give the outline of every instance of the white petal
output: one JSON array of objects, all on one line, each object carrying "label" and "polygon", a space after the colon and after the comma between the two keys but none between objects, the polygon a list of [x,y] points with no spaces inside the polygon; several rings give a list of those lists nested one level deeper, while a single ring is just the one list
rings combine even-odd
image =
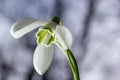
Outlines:
[{"label": "white petal", "polygon": [[63,50],[70,48],[70,47],[72,43],[72,34],[71,33],[66,27],[58,25],[56,29],[56,36],[55,36],[57,41],[61,44]]},{"label": "white petal", "polygon": [[39,45],[36,47],[36,49],[34,53],[34,57],[33,62],[35,70],[41,75],[45,73],[48,69],[52,62],[53,58],[53,50],[54,48],[52,44],[50,47],[46,47]]},{"label": "white petal", "polygon": [[42,21],[35,19],[27,19],[19,21],[14,24],[13,25],[10,30],[10,32],[14,38],[19,38],[26,34],[27,33],[41,26],[43,26],[47,24],[48,24],[48,22]]}]

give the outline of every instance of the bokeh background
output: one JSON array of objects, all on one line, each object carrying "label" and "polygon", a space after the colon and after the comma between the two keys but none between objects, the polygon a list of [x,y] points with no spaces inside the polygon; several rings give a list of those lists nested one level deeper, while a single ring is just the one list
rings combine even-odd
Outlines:
[{"label": "bokeh background", "polygon": [[55,50],[54,59],[52,64],[48,71],[42,76],[37,74],[33,67],[33,62],[32,64],[34,50],[37,44],[36,43],[35,33],[37,29],[33,31],[21,38],[16,40],[10,35],[9,31],[12,24],[19,20],[27,18],[34,18],[42,20],[50,20],[52,17],[57,16],[61,18],[63,22],[63,25],[69,28],[73,35],[73,43],[71,49],[78,63],[81,80],[120,80],[120,0],[0,0],[0,80],[73,80],[73,77],[68,63],[67,60],[64,55],[59,49],[56,45]]}]

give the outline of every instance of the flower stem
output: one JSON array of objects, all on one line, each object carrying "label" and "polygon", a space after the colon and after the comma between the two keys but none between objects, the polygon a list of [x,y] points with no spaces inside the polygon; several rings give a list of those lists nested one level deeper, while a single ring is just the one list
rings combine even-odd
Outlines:
[{"label": "flower stem", "polygon": [[64,51],[66,56],[68,60],[73,73],[74,79],[75,80],[80,80],[79,76],[79,72],[77,63],[75,59],[75,58],[70,50],[71,49],[68,49]]}]

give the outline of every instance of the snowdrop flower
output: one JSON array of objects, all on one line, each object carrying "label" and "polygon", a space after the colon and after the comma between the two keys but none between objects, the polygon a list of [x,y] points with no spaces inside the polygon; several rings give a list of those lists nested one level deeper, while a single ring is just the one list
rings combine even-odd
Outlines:
[{"label": "snowdrop flower", "polygon": [[79,74],[78,67],[76,61],[69,48],[70,48],[70,47],[72,43],[72,37],[71,33],[66,27],[62,26],[62,22],[61,21],[58,17],[54,17],[51,21],[47,22],[49,21],[42,21],[35,19],[27,19],[19,21],[14,24],[13,25],[10,30],[11,35],[16,39],[17,39],[23,36],[27,33],[37,28],[39,28],[38,32],[36,33],[37,43],[38,44],[36,48],[34,53],[33,64],[36,71],[41,75],[45,73],[48,69],[52,62],[53,58],[53,51],[54,49],[53,44],[56,44],[65,54],[68,60],[73,73],[74,77],[75,80],[79,80]]}]

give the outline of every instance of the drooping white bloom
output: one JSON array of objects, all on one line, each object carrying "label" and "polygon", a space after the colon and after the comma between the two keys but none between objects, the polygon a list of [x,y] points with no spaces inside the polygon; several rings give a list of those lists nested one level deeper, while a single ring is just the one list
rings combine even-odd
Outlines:
[{"label": "drooping white bloom", "polygon": [[37,41],[38,44],[36,48],[34,53],[33,64],[35,69],[38,73],[42,75],[43,74],[44,74],[51,64],[53,59],[53,52],[54,48],[52,44],[53,43],[57,44],[62,50],[66,50],[67,49],[71,46],[72,42],[72,36],[70,32],[66,27],[58,25],[58,24],[52,21],[48,22],[46,21],[42,21],[34,19],[27,19],[19,21],[14,24],[13,25],[10,30],[10,32],[15,39],[22,37],[22,36],[31,31],[37,28],[39,28],[38,32],[36,33]]}]

